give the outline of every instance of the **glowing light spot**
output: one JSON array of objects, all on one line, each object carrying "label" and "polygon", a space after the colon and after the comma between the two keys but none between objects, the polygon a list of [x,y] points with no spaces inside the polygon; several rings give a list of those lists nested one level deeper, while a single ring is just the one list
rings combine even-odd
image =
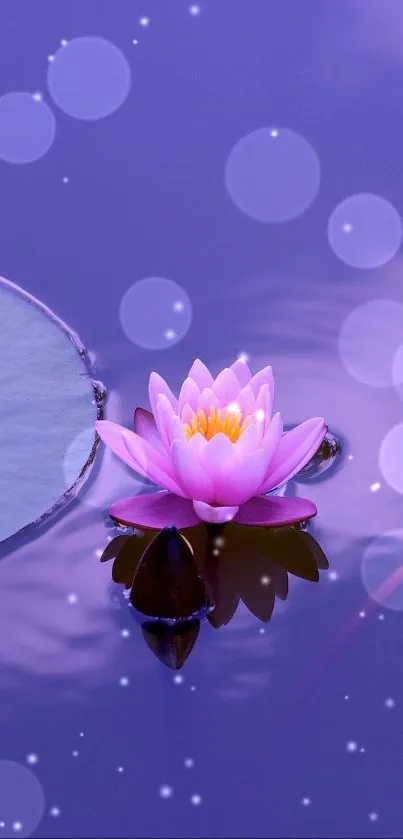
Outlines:
[{"label": "glowing light spot", "polygon": [[376,482],[370,485],[370,491],[372,492],[376,492],[381,488],[381,484],[378,482]]},{"label": "glowing light spot", "polygon": [[349,753],[353,753],[357,751],[358,747],[358,744],[354,741],[348,741],[346,745],[346,749]]},{"label": "glowing light spot", "polygon": [[198,794],[193,794],[190,799],[192,805],[197,806],[199,806],[202,802],[202,797]]},{"label": "glowing light spot", "polygon": [[152,277],[139,280],[129,287],[122,297],[119,308],[119,318],[124,334],[134,344],[148,350],[164,349],[177,343],[184,338],[190,327],[192,320],[192,306],[189,298],[185,292],[176,282],[160,277]]},{"label": "glowing light spot", "polygon": [[162,798],[167,799],[172,797],[173,793],[173,788],[168,785],[164,785],[160,787],[159,793]]},{"label": "glowing light spot", "polygon": [[369,269],[383,265],[393,258],[400,247],[403,233],[401,219],[395,207],[382,197],[371,194],[358,194],[349,197],[341,202],[334,210],[329,220],[328,227],[328,237],[330,246],[338,258],[354,268]]}]

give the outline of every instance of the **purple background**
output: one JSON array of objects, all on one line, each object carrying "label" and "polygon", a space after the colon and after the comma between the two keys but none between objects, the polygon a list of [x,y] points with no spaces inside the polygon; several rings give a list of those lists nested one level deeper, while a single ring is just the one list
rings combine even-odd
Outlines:
[{"label": "purple background", "polygon": [[[326,238],[326,222],[338,201],[360,191],[380,194],[402,211],[402,54],[403,14],[399,0],[237,0],[203,0],[200,15],[192,16],[183,0],[106,3],[3,0],[0,12],[0,91],[42,91],[58,119],[56,140],[45,158],[27,167],[0,163],[1,194],[0,273],[40,298],[78,332],[86,346],[96,353],[100,378],[122,398],[122,422],[129,423],[135,404],[145,404],[148,373],[156,368],[177,387],[196,355],[217,369],[247,351],[255,368],[272,361],[278,378],[279,406],[287,423],[320,414],[345,435],[353,457],[335,477],[304,490],[320,506],[315,531],[338,578],[322,575],[321,584],[295,583],[285,607],[278,608],[263,635],[256,620],[242,609],[228,628],[215,632],[206,625],[178,684],[147,650],[138,633],[122,639],[120,630],[132,626],[110,582],[110,566],[100,566],[95,553],[106,545],[105,515],[76,502],[50,531],[2,559],[0,571],[0,758],[23,762],[29,752],[40,756],[34,769],[46,796],[46,812],[34,836],[399,837],[402,823],[402,615],[368,603],[358,568],[368,537],[401,524],[403,507],[400,496],[385,487],[371,494],[368,486],[379,479],[377,456],[382,437],[402,416],[397,394],[364,387],[345,374],[337,355],[337,335],[344,317],[358,303],[381,296],[403,301],[400,257],[372,272],[351,269],[334,256]],[[321,160],[322,180],[318,199],[300,219],[281,225],[259,225],[237,211],[224,190],[224,168],[230,149],[241,136],[266,124],[285,126],[307,137]],[[46,94],[47,57],[66,39],[88,34],[104,36],[123,50],[132,68],[132,89],[124,105],[108,119],[85,123],[62,114]],[[193,302],[193,325],[184,340],[166,351],[150,352],[133,347],[123,334],[118,317],[119,300],[135,279],[163,275],[181,284]],[[21,785],[21,822],[31,805]],[[158,793],[162,785],[173,786],[173,796],[165,801]],[[138,26],[140,15],[150,15],[149,27]],[[194,793],[203,797],[199,807],[191,804]],[[353,754],[345,748],[351,740],[359,745]],[[51,807],[61,808],[59,818],[50,817]],[[73,606],[66,599],[72,591],[78,598]]]}]

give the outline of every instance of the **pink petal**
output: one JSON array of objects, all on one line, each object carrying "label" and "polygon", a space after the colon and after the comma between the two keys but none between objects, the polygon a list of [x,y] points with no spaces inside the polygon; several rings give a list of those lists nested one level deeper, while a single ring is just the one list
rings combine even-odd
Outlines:
[{"label": "pink petal", "polygon": [[191,501],[180,498],[167,492],[163,491],[123,499],[116,502],[110,507],[110,516],[126,525],[158,529],[171,526],[181,529],[199,524],[199,519],[195,513]]},{"label": "pink petal", "polygon": [[255,407],[255,397],[252,390],[249,385],[240,390],[236,400],[236,403],[239,407],[242,413],[244,419],[248,416],[253,416],[254,411]]},{"label": "pink petal", "polygon": [[232,364],[230,368],[235,374],[237,378],[241,388],[247,385],[251,378],[251,373],[249,368],[246,362],[242,359],[238,359],[237,361]]},{"label": "pink petal", "polygon": [[277,527],[294,524],[304,521],[311,518],[316,515],[317,511],[315,504],[309,500],[295,497],[286,497],[282,498],[274,496],[269,498],[263,496],[259,496],[251,499],[240,508],[238,513],[235,517],[235,521],[241,524],[258,526]]},{"label": "pink petal", "polygon": [[256,495],[262,482],[263,478],[267,471],[268,456],[266,450],[260,449],[246,456],[238,462],[232,471],[226,475],[221,484],[221,494],[215,498],[216,503],[224,505],[239,505],[244,503],[252,497]]},{"label": "pink petal", "polygon": [[158,485],[171,492],[182,497],[186,497],[186,494],[173,477],[171,464],[167,455],[152,448],[148,443],[133,432],[123,429],[122,434],[123,441],[129,454],[132,458],[133,467],[140,474]]},{"label": "pink petal", "polygon": [[213,387],[214,392],[220,401],[220,406],[223,408],[236,401],[240,390],[240,384],[234,372],[229,368],[224,368],[219,374],[215,380]]},{"label": "pink petal", "polygon": [[182,385],[179,396],[179,415],[182,416],[182,411],[186,404],[189,404],[193,411],[195,412],[199,409],[200,395],[200,390],[192,378],[186,378]]},{"label": "pink petal", "polygon": [[149,379],[149,398],[152,411],[155,416],[155,411],[157,402],[157,398],[160,394],[164,394],[166,396],[173,408],[175,413],[178,413],[178,401],[174,395],[166,382],[159,374],[152,372]]},{"label": "pink petal", "polygon": [[251,378],[249,384],[255,396],[257,396],[261,387],[266,384],[270,387],[274,398],[274,379],[272,370],[271,366],[267,366],[261,370]]},{"label": "pink petal", "polygon": [[193,362],[188,374],[188,378],[192,378],[195,382],[201,392],[204,388],[212,388],[214,380],[212,374],[204,363],[201,360],[197,359]]},{"label": "pink petal", "polygon": [[187,439],[185,433],[184,425],[182,421],[177,416],[173,416],[171,420],[170,426],[169,437],[171,443],[175,439],[186,441]]},{"label": "pink petal", "polygon": [[228,522],[232,520],[238,511],[238,506],[232,507],[214,507],[204,502],[195,500],[193,503],[193,508],[199,519],[208,523],[217,524]]},{"label": "pink petal", "polygon": [[238,440],[235,444],[236,455],[241,458],[250,453],[256,449],[260,440],[260,432],[255,424],[249,424],[241,434]]},{"label": "pink petal", "polygon": [[220,401],[217,396],[211,388],[204,388],[201,393],[199,406],[208,414],[211,407],[215,407],[217,410],[220,406]]},{"label": "pink petal", "polygon": [[186,497],[197,500],[214,501],[214,490],[213,481],[201,465],[199,459],[188,442],[183,442],[178,440],[174,440],[171,446],[170,455],[177,479],[184,490]]},{"label": "pink petal", "polygon": [[156,406],[154,412],[157,427],[166,450],[168,451],[171,443],[170,435],[171,421],[176,415],[172,406],[165,394],[158,394],[156,401]]},{"label": "pink petal", "polygon": [[[124,443],[123,437],[123,433],[126,429],[118,424],[107,420],[100,420],[95,423],[96,431],[104,444],[108,446],[115,455],[134,470],[138,472],[136,463],[128,451]],[[144,478],[145,477],[144,473],[140,472]]]},{"label": "pink petal", "polygon": [[198,432],[192,436],[189,440],[189,445],[199,458],[204,449],[207,445],[207,440],[202,434]]},{"label": "pink petal", "polygon": [[281,415],[278,411],[273,417],[268,426],[267,430],[262,439],[261,446],[268,452],[268,468],[278,450],[280,443],[283,438],[283,424]]},{"label": "pink petal", "polygon": [[254,421],[260,430],[262,438],[265,433],[270,423],[272,415],[273,399],[273,395],[269,385],[265,384],[260,389],[255,401],[254,416]]},{"label": "pink petal", "polygon": [[228,489],[228,477],[230,472],[234,469],[236,462],[236,454],[235,447],[224,433],[218,433],[209,440],[203,450],[200,457],[200,462],[213,481],[214,487],[214,498],[219,499],[227,493]]},{"label": "pink petal", "polygon": [[180,418],[184,424],[185,423],[190,424],[195,414],[195,412],[191,406],[188,403],[183,406],[183,408],[180,413]]},{"label": "pink petal", "polygon": [[162,448],[162,443],[160,435],[158,431],[154,417],[152,413],[142,408],[136,408],[134,415],[134,431],[141,437],[146,440],[155,448],[161,450]]},{"label": "pink petal", "polygon": [[261,494],[274,489],[293,477],[296,473],[306,465],[316,452],[324,438],[327,430],[323,418],[313,418],[300,424],[290,431],[285,433],[280,440],[275,456],[270,464],[269,469],[260,489]]}]

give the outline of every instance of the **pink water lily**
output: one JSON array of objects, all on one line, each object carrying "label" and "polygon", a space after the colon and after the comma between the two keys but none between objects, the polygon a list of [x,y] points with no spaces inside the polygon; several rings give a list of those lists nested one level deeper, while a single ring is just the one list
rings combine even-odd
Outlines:
[{"label": "pink water lily", "polygon": [[112,517],[125,524],[157,529],[167,526],[186,528],[204,521],[208,523],[223,523],[233,520],[240,523],[258,526],[282,526],[308,519],[316,514],[316,506],[308,500],[294,497],[284,498],[266,495],[296,475],[316,453],[328,429],[323,418],[311,418],[285,433],[280,413],[273,413],[274,381],[271,367],[266,367],[253,376],[244,360],[237,360],[231,367],[223,369],[215,379],[201,360],[195,360],[176,398],[163,378],[155,372],[150,374],[149,395],[152,412],[139,408],[134,413],[134,432],[110,421],[97,421],[96,429],[103,442],[125,463],[140,475],[161,487],[162,491],[123,499],[113,504],[110,511]]}]

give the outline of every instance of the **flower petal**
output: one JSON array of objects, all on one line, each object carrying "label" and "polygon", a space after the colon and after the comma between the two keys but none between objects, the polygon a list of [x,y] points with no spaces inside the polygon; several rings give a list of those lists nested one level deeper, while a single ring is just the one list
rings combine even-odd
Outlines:
[{"label": "flower petal", "polygon": [[184,490],[186,497],[197,500],[214,501],[214,487],[212,479],[201,465],[200,461],[195,452],[188,442],[183,442],[179,440],[174,440],[171,446],[170,452],[170,456],[175,472],[177,478]]},{"label": "flower petal", "polygon": [[110,506],[110,516],[126,525],[150,528],[159,530],[165,527],[173,526],[178,529],[190,527],[199,524],[199,519],[195,513],[191,501],[180,498],[165,491],[121,499]]},{"label": "flower petal", "polygon": [[241,388],[247,385],[251,378],[251,373],[247,363],[242,359],[237,359],[231,366],[230,368],[235,374],[239,382]]},{"label": "flower petal", "polygon": [[220,401],[217,396],[211,388],[204,388],[201,393],[199,406],[205,411],[207,415],[209,412],[211,407],[220,408]]},{"label": "flower petal", "polygon": [[195,500],[193,503],[193,507],[199,519],[208,523],[217,524],[228,522],[232,520],[236,515],[239,509],[237,506],[233,507],[226,506],[220,507],[216,506],[212,506],[202,501]]},{"label": "flower petal", "polygon": [[272,417],[273,399],[273,393],[268,384],[264,384],[260,389],[255,401],[254,412],[254,421],[259,429],[262,437],[267,430]]},{"label": "flower petal", "polygon": [[225,368],[218,375],[214,382],[213,389],[220,402],[220,406],[223,408],[236,401],[240,390],[240,385],[236,375],[235,375],[234,371],[229,368]]},{"label": "flower petal", "polygon": [[270,464],[269,469],[260,489],[260,494],[271,491],[293,477],[299,470],[303,468],[316,452],[325,436],[327,427],[322,418],[313,418],[302,423],[283,435],[279,442],[275,456]]},{"label": "flower petal", "polygon": [[[103,443],[110,448],[112,452],[131,468],[138,472],[136,463],[128,451],[123,439],[123,433],[126,429],[118,424],[107,420],[100,420],[95,423],[95,427],[98,434]],[[146,476],[141,472],[142,476]]]},{"label": "flower petal", "polygon": [[234,468],[236,463],[236,453],[234,445],[225,434],[220,432],[212,437],[202,451],[200,457],[200,461],[203,467],[213,480],[214,488],[214,497],[218,500],[228,492],[228,477]]},{"label": "flower petal", "polygon": [[174,409],[165,394],[158,394],[156,401],[156,405],[154,413],[156,424],[162,440],[165,450],[168,451],[171,443],[170,435],[171,423],[172,419],[176,416]]},{"label": "flower petal", "polygon": [[132,459],[133,466],[139,474],[165,489],[181,497],[186,497],[186,494],[174,478],[172,472],[172,468],[168,457],[165,452],[160,452],[154,449],[143,439],[134,433],[126,429],[122,429],[122,438],[128,452]]},{"label": "flower petal", "polygon": [[249,424],[242,433],[235,445],[236,455],[241,458],[250,453],[256,449],[260,440],[260,431],[255,424]]},{"label": "flower petal", "polygon": [[266,451],[262,449],[258,449],[237,462],[233,470],[225,476],[225,480],[221,484],[221,494],[215,500],[217,504],[226,505],[241,505],[257,494],[264,476],[267,471],[268,455]]},{"label": "flower petal", "polygon": [[162,448],[162,440],[156,425],[155,419],[152,413],[140,407],[137,407],[134,413],[134,431],[141,437],[146,440],[155,448],[161,450]]},{"label": "flower petal", "polygon": [[240,390],[236,400],[236,403],[239,407],[242,413],[244,419],[248,416],[253,416],[254,411],[255,407],[255,397],[252,390],[249,385]]},{"label": "flower petal", "polygon": [[191,408],[195,413],[198,410],[200,401],[200,390],[199,388],[193,379],[188,377],[183,382],[179,395],[179,415],[182,416],[182,412],[186,404],[189,404]]},{"label": "flower petal", "polygon": [[281,498],[276,496],[270,497],[259,496],[252,499],[240,507],[239,511],[235,517],[235,521],[241,524],[256,526],[279,527],[294,524],[309,519],[316,515],[317,511],[315,504],[309,500],[296,497],[287,497]]},{"label": "flower petal", "polygon": [[249,384],[256,398],[261,387],[266,384],[270,387],[274,398],[274,379],[272,370],[272,366],[267,366],[261,370],[251,378]]},{"label": "flower petal", "polygon": [[157,398],[160,394],[164,394],[166,396],[173,408],[175,413],[178,413],[178,401],[172,392],[165,380],[160,375],[155,372],[152,372],[149,379],[149,398],[152,412],[155,416],[155,411],[157,402]]},{"label": "flower petal", "polygon": [[204,449],[207,445],[207,441],[205,437],[199,432],[192,436],[189,440],[189,445],[199,458]]},{"label": "flower petal", "polygon": [[211,373],[207,367],[200,359],[196,359],[193,363],[190,369],[188,374],[188,378],[192,378],[195,382],[201,392],[204,388],[212,388],[214,380]]}]

